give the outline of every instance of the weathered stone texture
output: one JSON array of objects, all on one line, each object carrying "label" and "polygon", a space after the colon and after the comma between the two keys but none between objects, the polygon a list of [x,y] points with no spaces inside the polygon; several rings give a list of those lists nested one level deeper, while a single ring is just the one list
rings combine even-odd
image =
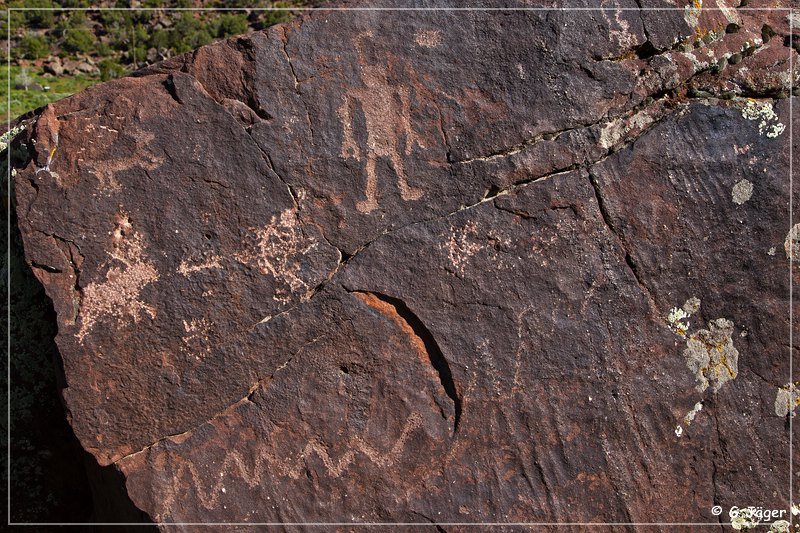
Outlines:
[{"label": "weathered stone texture", "polygon": [[28,260],[55,305],[70,421],[81,443],[102,464],[114,464],[125,474],[131,499],[158,522],[275,522],[718,522],[711,506],[788,506],[789,400],[795,397],[788,373],[789,256],[789,221],[790,92],[797,73],[786,10],[761,11],[720,0],[717,5],[657,12],[632,9],[516,11],[322,11],[261,33],[218,43],[48,106],[31,120],[23,138],[33,156],[15,178],[17,209]]}]

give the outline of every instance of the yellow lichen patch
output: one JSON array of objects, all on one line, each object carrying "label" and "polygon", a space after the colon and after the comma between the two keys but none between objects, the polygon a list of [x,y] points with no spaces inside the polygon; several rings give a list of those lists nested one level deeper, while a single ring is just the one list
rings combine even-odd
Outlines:
[{"label": "yellow lichen patch", "polygon": [[710,322],[709,329],[702,329],[694,333],[687,339],[686,348],[683,352],[687,365],[694,374],[698,382],[698,392],[704,392],[710,385],[715,392],[726,382],[736,378],[738,374],[738,360],[739,352],[733,345],[732,337],[734,328],[732,321],[722,318]]},{"label": "yellow lichen patch", "polygon": [[718,24],[713,27],[709,28],[695,28],[695,39],[700,40],[704,42],[709,42],[715,40],[721,36],[724,32],[724,25]]},{"label": "yellow lichen patch", "polygon": [[747,98],[747,102],[742,110],[742,117],[748,120],[758,122],[758,130],[760,135],[764,135],[769,138],[775,138],[785,131],[785,125],[779,121],[771,103],[767,102],[760,104],[755,100]]},{"label": "yellow lichen patch", "polygon": [[156,315],[156,309],[140,300],[140,293],[145,286],[157,280],[159,275],[153,264],[144,257],[144,249],[142,237],[133,231],[129,217],[123,212],[117,215],[114,229],[112,233],[112,249],[109,254],[116,264],[107,270],[105,281],[88,285],[83,291],[80,312],[80,326],[77,336],[81,344],[91,331],[99,319],[112,316],[120,327],[124,327],[127,322],[122,318],[129,317],[137,324],[141,318],[142,312],[147,313],[153,319]]},{"label": "yellow lichen patch", "polygon": [[693,29],[697,27],[702,10],[702,0],[692,0],[691,4],[687,5],[684,9],[684,19],[688,26]]},{"label": "yellow lichen patch", "polygon": [[627,50],[620,55],[614,60],[621,61],[632,60],[637,58],[637,53],[633,50]]},{"label": "yellow lichen patch", "polygon": [[793,417],[795,414],[795,410],[800,403],[800,389],[798,389],[800,382],[796,382],[793,384],[788,384],[778,389],[774,405],[775,413],[779,416],[784,417],[788,415]]},{"label": "yellow lichen patch", "polygon": [[784,242],[784,247],[787,258],[796,261],[800,258],[800,224],[795,224],[790,230],[787,235]]},{"label": "yellow lichen patch", "polygon": [[[701,329],[688,336],[683,354],[689,368],[695,376],[698,382],[697,391],[703,393],[710,385],[715,393],[725,383],[736,378],[738,374],[738,360],[739,352],[733,345],[733,322],[724,318],[719,318],[710,322],[708,329]],[[700,299],[693,297],[687,300],[681,308],[673,307],[667,316],[666,321],[669,326],[677,335],[686,338],[690,325],[685,320],[700,309]],[[676,430],[676,434],[680,435],[682,429],[679,425],[680,432]]]},{"label": "yellow lichen patch", "polygon": [[691,297],[685,302],[681,308],[673,307],[668,314],[666,318],[667,324],[674,332],[684,338],[688,332],[690,324],[685,320],[699,310],[701,303],[697,297]]}]

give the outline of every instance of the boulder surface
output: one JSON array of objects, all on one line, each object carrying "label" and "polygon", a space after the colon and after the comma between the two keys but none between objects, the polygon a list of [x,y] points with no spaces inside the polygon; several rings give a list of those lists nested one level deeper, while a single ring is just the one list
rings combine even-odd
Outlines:
[{"label": "boulder surface", "polygon": [[501,522],[729,523],[728,508],[752,506],[787,510],[789,503],[790,423],[798,397],[789,370],[790,326],[790,261],[800,243],[800,228],[790,220],[791,97],[799,73],[789,11],[766,1],[717,0],[716,4],[625,0],[604,9],[319,11],[261,32],[216,43],[50,105],[30,116],[14,142],[28,150],[28,162],[16,170],[13,193],[27,261],[54,304],[68,418],[84,450],[123,473],[131,501],[167,530],[169,523],[416,522],[458,530],[458,523]]}]

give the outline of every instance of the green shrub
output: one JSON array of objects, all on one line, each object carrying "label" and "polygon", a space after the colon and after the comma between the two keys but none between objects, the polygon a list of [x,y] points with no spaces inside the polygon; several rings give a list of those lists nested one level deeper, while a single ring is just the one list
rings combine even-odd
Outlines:
[{"label": "green shrub", "polygon": [[214,33],[218,38],[222,38],[245,33],[248,29],[248,24],[246,15],[242,14],[224,14],[217,18],[214,22],[215,29]]},{"label": "green shrub", "polygon": [[113,50],[122,51],[127,50],[128,46],[128,40],[125,36],[124,30],[123,31],[115,32],[110,42],[110,45]]},{"label": "green shrub", "polygon": [[149,39],[150,35],[148,30],[146,26],[142,24],[137,24],[133,31],[134,38],[137,44],[137,45],[141,43],[146,43]]},{"label": "green shrub", "polygon": [[130,19],[129,11],[117,11],[103,10],[99,12],[98,17],[104,28],[108,31],[125,25]]},{"label": "green shrub", "polygon": [[147,48],[144,46],[135,46],[137,47],[132,47],[129,51],[131,61],[135,61],[136,65],[141,66],[141,64],[145,62],[147,54]]},{"label": "green shrub", "polygon": [[170,36],[168,31],[160,29],[152,33],[149,43],[150,47],[156,48],[158,50],[164,50],[170,48]]},{"label": "green shrub", "polygon": [[67,22],[67,28],[73,29],[84,28],[87,22],[87,18],[85,12],[81,11],[72,11],[69,15]]},{"label": "green shrub", "polygon": [[[25,18],[22,11],[4,11],[0,16],[0,35],[7,35],[9,24],[13,35],[17,29],[25,27]],[[10,14],[10,18],[5,17]]]},{"label": "green shrub", "polygon": [[29,33],[20,40],[18,52],[20,56],[33,60],[45,57],[49,54],[50,50],[47,40],[43,36],[31,33]]},{"label": "green shrub", "polygon": [[94,43],[95,37],[92,32],[85,28],[71,28],[66,31],[65,37],[62,43],[62,47],[68,52],[73,53],[87,53],[91,51]]},{"label": "green shrub", "polygon": [[95,51],[98,56],[103,57],[107,57],[112,55],[112,47],[105,43],[97,43],[95,46]]},{"label": "green shrub", "polygon": [[107,81],[116,78],[121,77],[125,75],[125,68],[113,59],[103,59],[98,65],[100,72],[101,81]]},{"label": "green shrub", "polygon": [[214,40],[209,33],[204,28],[190,35],[187,39],[185,43],[184,51],[188,51],[210,43]]},{"label": "green shrub", "polygon": [[11,3],[8,7],[14,7],[25,8],[22,12],[25,26],[31,28],[49,28],[53,26],[54,20],[54,11],[34,9],[37,8],[47,8],[58,7],[50,0],[25,0]]},{"label": "green shrub", "polygon": [[[280,23],[288,21],[292,16],[291,12],[287,10],[275,10],[271,11],[261,11],[258,18],[260,29],[261,29]],[[292,4],[285,2],[279,2],[270,3],[272,7],[283,8],[291,7]]]},{"label": "green shrub", "polygon": [[130,20],[137,24],[149,24],[153,16],[153,11],[142,10],[140,11],[129,11],[130,16]]},{"label": "green shrub", "polygon": [[178,53],[188,52],[193,49],[211,42],[212,38],[210,34],[207,30],[204,23],[196,18],[189,12],[183,12],[170,31],[170,48]]},{"label": "green shrub", "polygon": [[179,38],[185,37],[194,32],[196,32],[202,28],[203,24],[199,20],[195,18],[191,12],[182,12],[176,21],[174,21],[173,30]]}]

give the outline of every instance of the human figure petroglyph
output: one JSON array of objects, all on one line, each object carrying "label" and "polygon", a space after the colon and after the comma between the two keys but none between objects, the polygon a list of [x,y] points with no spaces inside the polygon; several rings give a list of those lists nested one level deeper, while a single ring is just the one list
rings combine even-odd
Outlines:
[{"label": "human figure petroglyph", "polygon": [[[409,185],[408,178],[403,161],[403,155],[410,155],[414,142],[420,143],[411,124],[411,109],[409,91],[407,87],[390,85],[386,65],[368,65],[359,52],[359,69],[363,86],[350,88],[343,96],[342,103],[337,112],[343,125],[344,135],[340,157],[347,158],[352,157],[360,161],[366,158],[367,183],[365,192],[366,200],[357,202],[356,207],[361,213],[369,213],[378,208],[376,163],[381,156],[389,159],[397,176],[397,181],[402,199],[408,201],[417,200],[422,197],[424,190]],[[367,142],[362,151],[354,137],[351,106],[355,102],[359,102],[365,118],[367,134]],[[365,33],[356,38],[356,48],[360,50],[359,42],[367,37],[371,37],[371,33]],[[401,154],[401,141],[404,146]]]},{"label": "human figure petroglyph", "polygon": [[84,288],[80,311],[81,323],[80,328],[76,335],[81,344],[86,336],[90,333],[101,318],[112,317],[116,319],[119,328],[123,328],[131,325],[123,318],[130,317],[135,324],[140,321],[142,313],[149,315],[151,319],[155,319],[157,313],[155,308],[141,299],[141,291],[148,285],[159,279],[159,274],[154,265],[146,256],[143,236],[134,231],[129,216],[123,210],[115,218],[115,226],[112,234],[112,248],[107,251],[108,256],[123,266],[112,265],[106,272],[105,280],[91,283]]},{"label": "human figure petroglyph", "polygon": [[303,277],[302,258],[320,244],[305,236],[293,209],[286,209],[278,216],[272,216],[269,224],[261,228],[249,228],[250,235],[255,238],[255,244],[234,255],[238,262],[258,269],[264,274],[269,274],[278,282],[273,299],[284,304],[289,302],[293,296],[309,287],[309,281]]}]

